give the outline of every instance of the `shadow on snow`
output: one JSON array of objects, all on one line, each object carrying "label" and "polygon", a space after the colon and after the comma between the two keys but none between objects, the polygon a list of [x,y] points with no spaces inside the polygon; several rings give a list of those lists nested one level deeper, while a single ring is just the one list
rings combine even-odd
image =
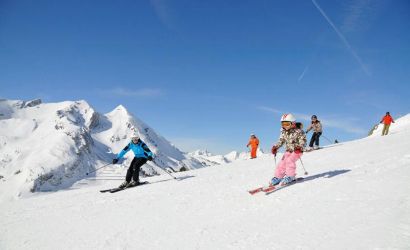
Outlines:
[{"label": "shadow on snow", "polygon": [[303,182],[310,181],[319,178],[331,178],[337,176],[341,174],[344,174],[351,171],[350,169],[344,169],[342,170],[336,170],[325,172],[323,173],[310,176],[304,178]]}]

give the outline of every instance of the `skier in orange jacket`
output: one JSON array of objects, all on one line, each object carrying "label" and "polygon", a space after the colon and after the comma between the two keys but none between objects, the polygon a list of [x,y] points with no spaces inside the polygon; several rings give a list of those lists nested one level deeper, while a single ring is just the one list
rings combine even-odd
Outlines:
[{"label": "skier in orange jacket", "polygon": [[256,154],[259,143],[259,141],[257,137],[253,134],[251,134],[251,137],[247,145],[247,147],[251,146],[251,159],[253,159],[257,157],[257,155]]},{"label": "skier in orange jacket", "polygon": [[381,119],[380,123],[383,123],[384,125],[382,133],[382,136],[387,135],[389,131],[389,126],[390,128],[391,123],[395,123],[392,117],[391,117],[389,112],[386,112],[386,115]]}]

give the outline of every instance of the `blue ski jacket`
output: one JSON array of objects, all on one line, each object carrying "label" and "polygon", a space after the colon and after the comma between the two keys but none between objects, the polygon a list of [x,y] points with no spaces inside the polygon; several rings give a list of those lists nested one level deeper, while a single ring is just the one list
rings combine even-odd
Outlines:
[{"label": "blue ski jacket", "polygon": [[153,157],[153,154],[145,143],[141,140],[139,140],[135,145],[132,141],[117,155],[117,159],[121,159],[129,150],[132,150],[136,158],[148,158],[149,156]]}]

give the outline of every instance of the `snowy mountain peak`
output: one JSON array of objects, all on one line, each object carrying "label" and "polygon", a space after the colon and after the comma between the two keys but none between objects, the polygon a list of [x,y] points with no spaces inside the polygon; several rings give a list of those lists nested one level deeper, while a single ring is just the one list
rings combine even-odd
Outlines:
[{"label": "snowy mountain peak", "polygon": [[122,105],[119,105],[110,112],[107,114],[116,115],[124,115],[129,116],[129,113],[127,109]]}]

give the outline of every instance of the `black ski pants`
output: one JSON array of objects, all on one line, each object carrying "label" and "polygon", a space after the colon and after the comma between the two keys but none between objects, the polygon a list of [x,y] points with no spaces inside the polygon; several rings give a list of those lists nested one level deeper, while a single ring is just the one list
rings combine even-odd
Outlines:
[{"label": "black ski pants", "polygon": [[134,181],[138,183],[139,181],[139,173],[141,166],[145,164],[147,161],[147,159],[142,157],[140,158],[134,157],[134,158],[131,163],[126,175],[126,181],[129,182],[130,182],[132,178]]},{"label": "black ski pants", "polygon": [[314,132],[311,138],[309,145],[311,147],[313,147],[314,143],[317,146],[319,146],[319,137],[320,137],[322,133],[320,132]]}]

